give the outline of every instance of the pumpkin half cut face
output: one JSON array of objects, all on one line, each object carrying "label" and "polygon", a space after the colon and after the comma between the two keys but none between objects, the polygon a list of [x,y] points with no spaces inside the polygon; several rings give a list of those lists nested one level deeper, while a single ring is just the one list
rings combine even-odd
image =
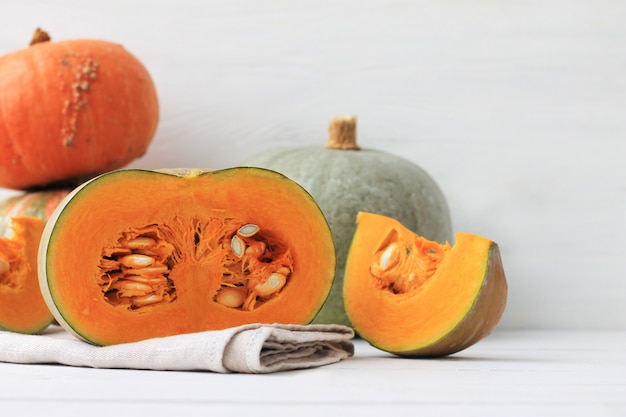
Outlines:
[{"label": "pumpkin half cut face", "polygon": [[39,254],[40,282],[44,296],[58,321],[76,335],[95,344],[106,345],[168,335],[226,328],[247,323],[282,323],[305,324],[312,320],[326,299],[332,284],[335,265],[334,248],[329,227],[319,208],[306,191],[294,182],[272,171],[254,168],[234,168],[212,172],[193,170],[167,171],[120,170],[100,176],[75,190],[57,209],[45,229]]}]

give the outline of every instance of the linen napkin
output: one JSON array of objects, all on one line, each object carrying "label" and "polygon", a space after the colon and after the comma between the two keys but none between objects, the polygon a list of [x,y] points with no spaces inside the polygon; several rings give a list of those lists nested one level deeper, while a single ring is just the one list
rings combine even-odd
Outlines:
[{"label": "linen napkin", "polygon": [[24,335],[0,330],[0,361],[15,363],[50,363],[84,367],[159,370],[189,370],[228,373],[267,373],[316,367],[334,363],[353,355],[354,347],[351,341],[355,334],[351,328],[339,325],[312,325],[250,324],[221,330],[171,336],[103,347],[95,346],[78,339],[58,326],[52,325],[40,335]]}]

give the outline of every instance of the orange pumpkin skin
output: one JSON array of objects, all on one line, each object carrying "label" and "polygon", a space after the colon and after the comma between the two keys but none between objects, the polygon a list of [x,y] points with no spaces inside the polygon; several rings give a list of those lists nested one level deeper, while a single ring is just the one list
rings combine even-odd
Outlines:
[{"label": "orange pumpkin skin", "polygon": [[54,42],[42,42],[0,57],[0,187],[15,189],[31,189],[55,183],[78,181],[124,166],[145,153],[155,133],[158,121],[159,109],[155,86],[148,72],[141,62],[120,45],[102,40],[79,39]]},{"label": "orange pumpkin skin", "polygon": [[46,225],[41,242],[38,262],[40,287],[48,305],[59,323],[76,336],[97,345],[108,345],[170,335],[225,328],[248,323],[282,323],[307,324],[313,319],[327,298],[334,277],[335,253],[330,229],[321,211],[309,194],[295,182],[275,172],[254,168],[232,168],[213,172],[187,170],[162,172],[128,169],[103,174],[77,188],[59,205]]},{"label": "orange pumpkin skin", "polygon": [[360,336],[379,349],[401,356],[412,357],[442,357],[466,349],[490,334],[500,320],[505,308],[507,296],[507,284],[497,244],[483,237],[467,233],[456,233],[454,246],[438,244],[415,234],[394,219],[370,213],[359,213],[356,230],[348,258],[343,288],[347,314]]}]

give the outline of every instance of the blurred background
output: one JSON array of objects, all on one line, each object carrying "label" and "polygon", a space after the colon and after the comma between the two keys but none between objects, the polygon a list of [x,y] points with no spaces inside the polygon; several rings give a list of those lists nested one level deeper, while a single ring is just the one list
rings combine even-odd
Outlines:
[{"label": "blurred background", "polygon": [[[626,329],[626,27],[626,3],[618,0],[477,1],[363,0],[336,1],[238,0],[121,1],[91,2],[73,0],[27,1],[3,2],[0,17],[0,56],[27,46],[36,26],[48,31],[53,39],[98,38],[122,44],[146,65],[156,84],[161,106],[160,126],[148,153],[130,166],[144,168],[183,167],[220,168],[234,166],[269,147],[325,144],[329,119],[335,116],[357,114],[359,145],[405,157],[426,170],[442,188],[450,207],[454,230],[484,235],[499,243],[509,286],[509,304],[499,327],[510,329]],[[0,199],[16,194],[12,191],[0,190]]]}]

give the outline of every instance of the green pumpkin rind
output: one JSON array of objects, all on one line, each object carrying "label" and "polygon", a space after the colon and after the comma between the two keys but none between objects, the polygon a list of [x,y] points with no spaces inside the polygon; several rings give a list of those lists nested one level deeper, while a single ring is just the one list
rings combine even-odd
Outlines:
[{"label": "green pumpkin rind", "polygon": [[322,146],[308,146],[299,148],[270,149],[247,160],[243,164],[275,170],[297,182],[311,194],[320,207],[328,222],[335,242],[337,265],[334,283],[327,301],[315,319],[314,323],[334,323],[350,325],[343,303],[342,290],[345,264],[349,248],[356,226],[356,217],[359,210],[385,215],[396,219],[413,231],[430,240],[444,243],[453,239],[450,214],[444,194],[430,175],[419,166],[403,158],[381,151],[369,149],[350,150],[342,149],[332,149]]}]

